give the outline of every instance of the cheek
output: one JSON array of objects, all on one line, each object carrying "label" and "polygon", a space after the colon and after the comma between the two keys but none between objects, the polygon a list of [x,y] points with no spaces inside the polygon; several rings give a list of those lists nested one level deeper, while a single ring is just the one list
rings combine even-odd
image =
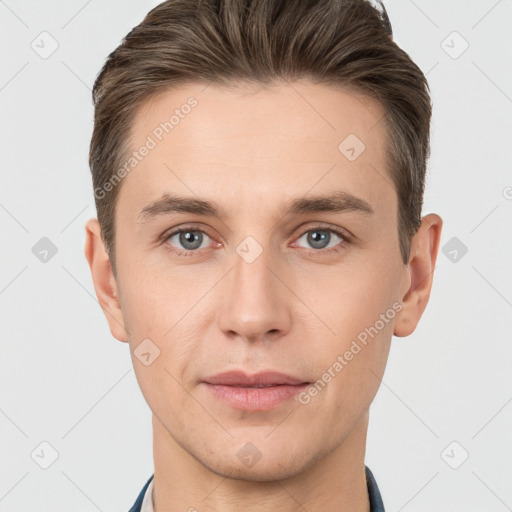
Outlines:
[{"label": "cheek", "polygon": [[[178,268],[170,272],[169,267],[143,261],[134,261],[126,257],[119,278],[122,285],[120,292],[123,315],[129,331],[129,341],[135,368],[141,375],[141,388],[151,383],[154,389],[173,389],[173,377],[182,382],[188,363],[192,360],[197,360],[204,328],[212,322],[215,309],[209,307],[209,302],[201,299],[213,285],[207,280],[202,280],[197,276],[183,275],[183,270]],[[148,371],[135,357],[142,349],[144,342],[159,355]]]},{"label": "cheek", "polygon": [[[373,261],[357,267],[343,268],[331,273],[328,279],[309,283],[310,296],[315,296],[314,307],[323,324],[315,320],[324,334],[311,337],[314,347],[311,353],[316,355],[316,370],[322,381],[332,380],[336,384],[328,386],[331,390],[329,399],[337,402],[355,397],[371,399],[377,390],[388,356],[395,318],[400,304],[396,302],[395,292],[399,269],[387,264],[388,260],[377,255]],[[307,296],[309,291],[303,287],[302,295]]]},{"label": "cheek", "polygon": [[382,280],[377,284],[373,275],[349,284],[346,280],[342,289],[333,286],[323,296],[322,303],[317,303],[319,309],[324,315],[323,319],[334,333],[327,331],[327,335],[313,337],[314,347],[310,354],[315,361],[316,381],[314,387],[319,390],[315,395],[310,397],[311,403],[317,403],[316,407],[332,411],[328,419],[332,432],[339,432],[341,426],[351,424],[368,408],[377,393],[385,368],[390,346],[396,312],[393,308],[388,283]]},{"label": "cheek", "polygon": [[[391,308],[396,301],[395,291],[398,283],[398,277],[391,268],[374,264],[340,269],[331,273],[328,278],[310,283],[303,288],[302,295],[314,297],[311,308],[318,318],[322,320],[326,327],[326,333],[330,338],[345,341],[357,337],[359,333],[372,326]],[[382,326],[379,321],[379,330],[389,331],[391,321]],[[394,317],[393,310],[386,316]]]},{"label": "cheek", "polygon": [[150,258],[145,258],[141,255],[131,253],[120,256],[118,260],[118,277],[121,284],[120,289],[121,302],[124,316],[128,324],[132,340],[134,344],[140,336],[161,338],[172,326],[173,319],[178,313],[186,299],[188,289],[180,284],[182,281],[178,275],[173,277],[166,274],[165,269],[158,265],[153,264]]}]

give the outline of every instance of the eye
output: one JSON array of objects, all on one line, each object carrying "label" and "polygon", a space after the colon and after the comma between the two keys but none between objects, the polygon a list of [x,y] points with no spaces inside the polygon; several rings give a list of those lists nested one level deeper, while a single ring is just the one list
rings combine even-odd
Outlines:
[{"label": "eye", "polygon": [[311,229],[303,233],[297,240],[296,244],[302,247],[305,247],[299,244],[301,239],[305,239],[306,248],[312,248],[318,250],[335,250],[349,242],[348,237],[338,230],[332,228],[316,227],[318,228]]},{"label": "eye", "polygon": [[211,242],[210,236],[201,230],[190,227],[188,228],[183,228],[175,231],[165,236],[165,242],[173,248],[177,253],[181,254],[189,252],[195,252],[200,249],[210,246]]}]

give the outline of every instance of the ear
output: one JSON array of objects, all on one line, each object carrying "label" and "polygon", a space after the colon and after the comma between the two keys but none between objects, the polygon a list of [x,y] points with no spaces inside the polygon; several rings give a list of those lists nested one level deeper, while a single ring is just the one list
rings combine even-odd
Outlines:
[{"label": "ear", "polygon": [[128,336],[123,317],[119,297],[119,292],[107,251],[105,249],[98,220],[94,218],[89,220],[86,225],[86,232],[85,255],[90,267],[95,290],[99,303],[107,319],[112,335],[118,340],[124,342],[128,341]]},{"label": "ear", "polygon": [[432,287],[434,270],[439,248],[443,221],[437,214],[430,214],[423,217],[420,227],[411,240],[411,248],[409,261],[406,268],[406,283],[401,291],[403,309],[395,316],[394,335],[400,337],[408,336],[414,331],[427,305]]}]

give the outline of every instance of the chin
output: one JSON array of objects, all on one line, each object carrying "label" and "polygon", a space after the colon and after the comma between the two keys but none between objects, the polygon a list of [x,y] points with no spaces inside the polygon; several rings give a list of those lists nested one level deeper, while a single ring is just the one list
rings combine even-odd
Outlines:
[{"label": "chin", "polygon": [[232,479],[253,482],[272,482],[278,480],[284,480],[293,477],[301,472],[301,468],[294,469],[293,467],[283,467],[282,462],[278,464],[268,464],[258,463],[258,465],[251,468],[241,466],[239,461],[233,461],[233,466],[219,466],[216,468],[210,468],[212,471],[220,476]]},{"label": "chin", "polygon": [[[244,447],[242,447],[242,454],[238,454],[231,458],[204,460],[200,461],[205,466],[214,473],[222,477],[245,481],[260,482],[269,482],[291,478],[299,474],[315,463],[315,458],[302,457],[300,461],[297,458],[297,451],[287,454],[281,452],[280,454],[278,450],[272,450],[268,453],[263,452],[255,453],[252,461],[248,458],[244,463],[243,456]],[[250,453],[251,447],[245,447],[246,452]]]}]

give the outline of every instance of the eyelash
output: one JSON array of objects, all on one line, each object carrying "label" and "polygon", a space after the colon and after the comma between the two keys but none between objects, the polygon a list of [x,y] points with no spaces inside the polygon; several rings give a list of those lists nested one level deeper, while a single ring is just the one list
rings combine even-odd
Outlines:
[{"label": "eyelash", "polygon": [[[351,243],[352,239],[346,232],[321,223],[313,227],[305,230],[298,235],[297,240],[307,233],[315,231],[324,231],[336,234],[343,240],[335,246],[327,249],[311,249],[308,251],[317,256],[339,252],[345,248],[345,246]],[[213,239],[214,237],[198,225],[191,224],[172,231],[169,233],[164,233],[161,238],[166,248],[179,256],[184,257],[194,256],[200,250],[186,250],[177,248],[166,242],[173,236],[182,232],[192,231],[202,233]]]}]

